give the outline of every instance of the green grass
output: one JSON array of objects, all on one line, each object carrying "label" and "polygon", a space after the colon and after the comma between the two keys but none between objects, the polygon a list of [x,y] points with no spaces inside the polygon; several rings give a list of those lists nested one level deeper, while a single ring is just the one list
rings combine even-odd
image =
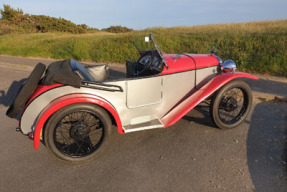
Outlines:
[{"label": "green grass", "polygon": [[131,40],[135,40],[137,44],[143,45],[144,41],[143,36],[153,33],[164,53],[208,53],[212,46],[216,47],[216,55],[220,56],[223,60],[232,59],[237,63],[239,70],[253,72],[265,73],[287,77],[287,20],[278,20],[276,21],[268,21],[244,23],[232,24],[210,25],[187,27],[159,28],[151,28],[141,31],[136,31],[128,33],[117,34],[101,32],[87,34],[49,33],[23,34],[12,34],[0,36],[0,54],[35,57],[54,58],[58,59],[71,58],[78,60],[85,61],[125,63],[126,59],[136,60],[138,56],[136,49],[132,45]]}]

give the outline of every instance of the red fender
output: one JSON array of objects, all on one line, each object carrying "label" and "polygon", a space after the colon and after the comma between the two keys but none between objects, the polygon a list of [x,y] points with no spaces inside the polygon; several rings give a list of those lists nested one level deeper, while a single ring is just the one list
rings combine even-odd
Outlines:
[{"label": "red fender", "polygon": [[118,132],[123,135],[124,131],[123,130],[121,121],[117,112],[114,108],[113,106],[103,99],[99,97],[93,95],[79,94],[73,94],[71,95],[64,96],[62,97],[57,99],[52,102],[41,112],[37,121],[36,124],[34,135],[34,149],[37,149],[39,145],[40,141],[41,130],[48,119],[51,115],[60,109],[68,105],[74,104],[77,103],[89,103],[96,104],[102,107],[111,113],[115,119],[118,128]]},{"label": "red fender", "polygon": [[[21,118],[22,116],[23,114],[29,104],[36,98],[43,93],[51,89],[61,86],[63,86],[62,84],[58,84],[50,85],[49,86],[40,84],[34,91],[29,99],[21,113]],[[18,123],[18,126],[21,127],[21,119],[20,119]]]},{"label": "red fender", "polygon": [[163,127],[167,127],[174,124],[184,116],[191,110],[201,102],[205,99],[209,97],[211,95],[217,90],[232,80],[236,78],[248,78],[256,80],[258,80],[259,79],[249,74],[240,72],[235,72],[237,73],[224,73],[217,76],[201,88],[189,96],[183,101],[176,106],[170,111],[165,115],[163,116],[161,120],[165,126]]}]

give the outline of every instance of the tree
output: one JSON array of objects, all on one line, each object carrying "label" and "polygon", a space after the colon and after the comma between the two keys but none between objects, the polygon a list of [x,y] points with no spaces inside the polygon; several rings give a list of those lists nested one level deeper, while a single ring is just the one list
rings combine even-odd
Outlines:
[{"label": "tree", "polygon": [[1,13],[1,18],[4,20],[12,21],[14,17],[20,14],[21,15],[23,15],[23,13],[22,9],[17,8],[19,9],[16,10],[14,9],[9,5],[5,5],[5,4],[3,5],[4,9],[0,9]]}]

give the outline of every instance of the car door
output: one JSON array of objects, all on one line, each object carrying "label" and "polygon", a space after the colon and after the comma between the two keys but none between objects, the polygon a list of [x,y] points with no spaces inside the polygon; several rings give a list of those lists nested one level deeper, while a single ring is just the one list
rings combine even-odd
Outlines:
[{"label": "car door", "polygon": [[156,77],[152,77],[135,79],[131,79],[126,81],[127,98],[127,102],[126,104],[128,108],[134,108],[151,105],[160,103],[162,100],[162,85],[163,83],[162,76],[158,76]]}]

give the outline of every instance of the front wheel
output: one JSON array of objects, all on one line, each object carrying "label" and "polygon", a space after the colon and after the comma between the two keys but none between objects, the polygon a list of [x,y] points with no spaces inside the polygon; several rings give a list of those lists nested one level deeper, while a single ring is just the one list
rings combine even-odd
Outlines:
[{"label": "front wheel", "polygon": [[220,89],[213,98],[210,108],[211,117],[216,126],[222,129],[228,129],[233,128],[237,126],[243,122],[246,118],[251,108],[252,104],[252,97],[251,90],[248,84],[240,80],[235,80],[230,82]]},{"label": "front wheel", "polygon": [[111,120],[109,116],[105,110],[98,106],[90,104],[80,103],[67,106],[55,113],[49,120],[45,128],[45,133],[44,137],[46,145],[49,151],[59,159],[66,161],[73,162],[81,162],[90,160],[95,158],[99,156],[107,146],[108,140],[111,134]]}]

